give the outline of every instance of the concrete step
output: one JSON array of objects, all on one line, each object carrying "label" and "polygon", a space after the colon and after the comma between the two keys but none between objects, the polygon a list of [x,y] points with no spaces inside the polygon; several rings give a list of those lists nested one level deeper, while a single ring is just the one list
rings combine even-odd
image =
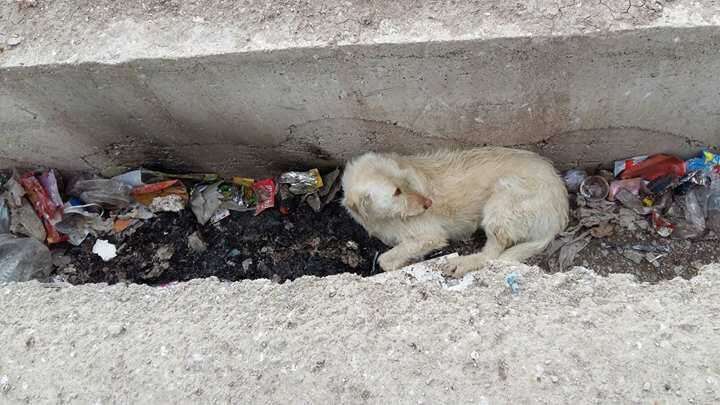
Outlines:
[{"label": "concrete step", "polygon": [[720,145],[720,7],[715,1],[669,2],[604,1],[592,4],[570,1],[470,2],[421,4],[408,0],[329,5],[321,1],[187,2],[183,1],[117,2],[112,0],[32,2],[26,0],[0,9],[0,167],[37,164],[67,169],[100,170],[110,165],[154,163],[171,169],[204,170],[257,176],[305,165],[330,166],[366,150],[416,151],[443,145],[507,145],[534,149],[565,166],[592,165],[638,153],[669,152],[688,155],[704,145]]}]

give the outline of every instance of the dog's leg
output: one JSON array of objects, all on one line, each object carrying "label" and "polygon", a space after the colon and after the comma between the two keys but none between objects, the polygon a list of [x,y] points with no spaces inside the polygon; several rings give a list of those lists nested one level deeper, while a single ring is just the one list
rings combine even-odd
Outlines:
[{"label": "dog's leg", "polygon": [[502,252],[498,259],[503,261],[522,262],[531,257],[542,252],[552,241],[554,237],[552,238],[520,243]]},{"label": "dog's leg", "polygon": [[429,240],[408,240],[403,242],[381,255],[378,260],[381,267],[385,272],[390,271],[397,270],[409,264],[412,260],[420,258],[433,251],[447,246],[447,240],[443,238]]},{"label": "dog's leg", "polygon": [[504,237],[491,232],[486,232],[487,240],[481,252],[465,256],[459,256],[448,260],[442,271],[449,276],[460,277],[470,271],[478,270],[487,262],[498,258],[505,249],[509,241]]}]

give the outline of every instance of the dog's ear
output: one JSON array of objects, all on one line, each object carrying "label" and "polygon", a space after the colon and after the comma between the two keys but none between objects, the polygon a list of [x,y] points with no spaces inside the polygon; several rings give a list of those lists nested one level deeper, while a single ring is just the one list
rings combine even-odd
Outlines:
[{"label": "dog's ear", "polygon": [[366,218],[368,217],[368,211],[370,207],[371,201],[370,195],[366,193],[362,193],[359,197],[358,199],[358,203],[357,210],[358,214],[363,217]]}]

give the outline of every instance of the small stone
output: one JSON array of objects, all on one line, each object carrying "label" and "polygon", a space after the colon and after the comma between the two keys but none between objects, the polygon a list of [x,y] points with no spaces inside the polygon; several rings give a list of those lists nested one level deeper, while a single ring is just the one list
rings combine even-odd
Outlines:
[{"label": "small stone", "polygon": [[172,257],[174,254],[174,248],[171,246],[163,246],[159,248],[158,248],[154,256],[154,258],[158,261],[162,262],[163,261],[169,261]]},{"label": "small stone", "polygon": [[550,378],[553,383],[557,383],[559,382],[559,378],[555,375],[551,375]]},{"label": "small stone", "polygon": [[643,391],[650,391],[651,387],[651,384],[648,382],[646,382],[643,386]]},{"label": "small stone", "polygon": [[260,252],[266,254],[271,254],[275,251],[274,250],[271,246],[265,246],[261,248]]},{"label": "small stone", "polygon": [[5,393],[9,392],[12,387],[9,382],[9,378],[7,375],[4,375],[0,376],[0,391],[1,393]]},{"label": "small stone", "polygon": [[262,261],[259,261],[257,265],[257,269],[260,273],[264,274],[268,274],[270,272],[270,268]]},{"label": "small stone", "polygon": [[358,251],[359,247],[358,243],[352,240],[348,240],[346,244],[347,248]]},{"label": "small stone", "polygon": [[294,225],[290,222],[286,222],[284,226],[284,229],[288,231],[292,230],[294,227]]},{"label": "small stone", "polygon": [[115,323],[108,326],[107,330],[110,336],[116,337],[120,335],[125,332],[125,328],[122,324],[116,323]]},{"label": "small stone", "polygon": [[644,255],[636,251],[630,249],[627,249],[623,250],[622,255],[627,259],[637,264],[641,264],[644,259],[645,259]]},{"label": "small stone", "polygon": [[188,237],[188,247],[196,253],[202,253],[207,251],[207,244],[203,240],[197,231]]},{"label": "small stone", "polygon": [[235,249],[230,250],[229,254],[228,252],[228,257],[236,257],[241,255],[242,254],[240,250],[233,248]]},{"label": "small stone", "polygon": [[253,264],[253,260],[250,258],[243,260],[242,265],[243,270],[246,272],[250,270],[250,266]]},{"label": "small stone", "polygon": [[10,46],[13,47],[17,46],[21,44],[24,38],[16,35],[11,37],[5,42]]}]

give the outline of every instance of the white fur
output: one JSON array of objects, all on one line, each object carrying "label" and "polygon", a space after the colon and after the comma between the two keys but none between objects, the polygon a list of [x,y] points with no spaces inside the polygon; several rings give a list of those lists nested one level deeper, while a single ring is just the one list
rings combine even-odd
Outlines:
[{"label": "white fur", "polygon": [[481,226],[487,235],[487,243],[480,253],[455,258],[449,261],[447,271],[456,276],[481,267],[486,261],[494,259],[521,262],[540,252],[567,226],[569,209],[566,188],[550,162],[531,152],[513,149],[492,147],[463,150],[446,150],[411,156],[388,154],[367,153],[349,162],[342,179],[345,196],[342,202],[353,218],[361,224],[369,233],[393,248],[379,257],[379,264],[385,271],[396,270],[433,251],[446,246],[449,240],[468,238]]}]

